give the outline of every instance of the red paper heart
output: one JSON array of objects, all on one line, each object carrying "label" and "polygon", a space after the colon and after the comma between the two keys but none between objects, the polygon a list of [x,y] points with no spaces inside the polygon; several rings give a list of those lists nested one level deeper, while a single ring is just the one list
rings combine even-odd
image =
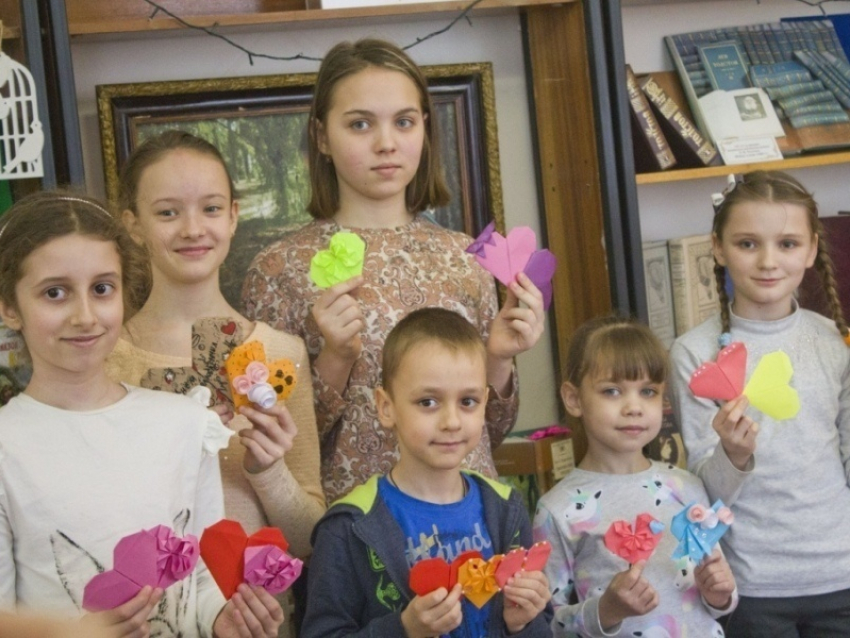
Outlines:
[{"label": "red paper heart", "polygon": [[716,362],[707,362],[700,366],[691,376],[689,387],[695,396],[705,398],[729,401],[741,395],[743,391],[746,373],[747,353],[745,343],[735,342],[719,351]]},{"label": "red paper heart", "polygon": [[520,548],[513,550],[507,554],[498,566],[495,574],[496,580],[500,587],[504,587],[508,580],[521,570],[528,571],[539,571],[543,569],[551,552],[551,544],[547,541],[540,541],[527,550]]},{"label": "red paper heart", "polygon": [[495,578],[500,588],[504,587],[508,580],[515,574],[521,570],[526,557],[526,550],[519,548],[511,551],[503,558],[495,572]]},{"label": "red paper heart", "polygon": [[221,331],[225,334],[232,336],[236,332],[237,325],[235,321],[231,321],[221,326]]},{"label": "red paper heart", "polygon": [[604,535],[604,544],[611,552],[633,564],[641,560],[646,560],[650,557],[661,538],[661,530],[657,533],[653,532],[650,526],[655,519],[650,515],[644,513],[637,516],[634,530],[629,522],[622,520],[614,521]]},{"label": "red paper heart", "polygon": [[259,530],[249,537],[238,522],[224,519],[204,530],[200,540],[200,548],[201,556],[225,598],[229,600],[236,591],[238,585],[244,582],[244,555],[246,547],[274,545],[284,551],[288,548],[288,544],[281,531],[277,528],[266,527]]},{"label": "red paper heart", "polygon": [[424,596],[442,587],[450,590],[450,585],[451,569],[448,563],[442,558],[432,558],[420,561],[413,566],[410,571],[409,585],[412,591],[419,596]]}]

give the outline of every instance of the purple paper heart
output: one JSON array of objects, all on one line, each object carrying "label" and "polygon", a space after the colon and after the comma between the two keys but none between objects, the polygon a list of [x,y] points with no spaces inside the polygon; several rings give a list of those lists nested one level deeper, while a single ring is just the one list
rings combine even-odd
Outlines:
[{"label": "purple paper heart", "polygon": [[552,281],[557,265],[557,260],[553,254],[547,249],[542,249],[534,252],[529,259],[524,269],[524,272],[539,290],[543,293],[544,305],[544,309],[548,310],[551,304],[553,294]]},{"label": "purple paper heart", "polygon": [[490,222],[482,231],[469,247],[466,248],[466,252],[475,255],[484,256],[486,250],[485,245],[495,245],[495,242],[492,236],[495,229],[495,222]]},{"label": "purple paper heart", "polygon": [[262,587],[272,595],[276,595],[288,589],[300,575],[303,567],[302,561],[289,555],[278,547],[273,545],[247,547],[244,554],[244,577],[246,583]]}]

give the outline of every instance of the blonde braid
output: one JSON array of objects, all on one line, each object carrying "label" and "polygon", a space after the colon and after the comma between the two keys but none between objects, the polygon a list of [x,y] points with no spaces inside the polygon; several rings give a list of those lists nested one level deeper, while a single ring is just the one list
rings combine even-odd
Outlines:
[{"label": "blonde braid", "polygon": [[722,327],[720,333],[729,333],[731,329],[731,324],[729,308],[729,300],[726,288],[726,269],[715,261],[714,270],[717,291],[720,304],[720,315]]},{"label": "blonde braid", "polygon": [[825,242],[821,239],[819,242],[815,263],[815,267],[820,277],[823,289],[826,295],[832,317],[840,333],[846,340],[850,333],[844,315],[840,299],[837,290],[837,283],[834,270],[834,265]]}]

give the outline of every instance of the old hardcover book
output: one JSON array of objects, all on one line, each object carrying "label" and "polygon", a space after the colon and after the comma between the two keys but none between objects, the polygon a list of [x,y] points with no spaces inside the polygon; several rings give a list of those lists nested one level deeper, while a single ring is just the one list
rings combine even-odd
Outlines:
[{"label": "old hardcover book", "polygon": [[[824,236],[834,267],[837,284],[837,290],[845,317],[850,319],[850,249],[850,211],[846,211],[835,216],[819,218],[824,229]],[[831,318],[827,298],[823,289],[820,278],[814,268],[810,268],[806,273],[799,290],[799,300],[802,307],[813,310]]]},{"label": "old hardcover book", "polygon": [[641,88],[647,97],[666,138],[680,167],[685,168],[696,168],[713,165],[719,165],[721,161],[716,148],[703,134],[692,120],[685,115],[679,105],[655,80],[651,73],[640,80]]},{"label": "old hardcover book", "polygon": [[630,104],[632,136],[636,171],[640,173],[654,172],[672,167],[676,164],[676,160],[645,95],[640,88],[636,77],[630,66],[626,65],[627,90]]},{"label": "old hardcover book", "polygon": [[669,257],[667,240],[644,242],[642,247],[649,327],[668,349],[671,345],[676,335],[676,331]]},{"label": "old hardcover book", "polygon": [[719,302],[715,284],[714,261],[710,234],[702,234],[671,239],[668,243],[675,318],[677,335],[681,335],[703,322],[719,310]]},{"label": "old hardcover book", "polygon": [[698,51],[713,90],[719,89],[728,91],[751,87],[748,71],[749,66],[739,45],[736,41],[728,40],[712,44],[698,46]]}]

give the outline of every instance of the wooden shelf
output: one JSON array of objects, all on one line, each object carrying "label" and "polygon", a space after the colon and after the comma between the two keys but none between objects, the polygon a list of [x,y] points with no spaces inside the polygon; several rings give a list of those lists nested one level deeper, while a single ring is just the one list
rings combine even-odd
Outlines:
[{"label": "wooden shelf", "polygon": [[678,170],[674,169],[652,173],[636,174],[636,181],[638,185],[664,183],[680,181],[706,179],[721,176],[725,176],[731,173],[742,173],[757,170],[784,170],[850,163],[850,150],[830,153],[807,155],[769,162],[762,162],[745,164],[716,166],[703,168]]},{"label": "wooden shelf", "polygon": [[[296,9],[284,11],[260,11],[253,13],[207,15],[195,15],[174,10],[173,13],[192,25],[204,27],[233,27],[275,25],[299,22],[320,22],[334,20],[367,19],[381,17],[411,17],[420,15],[462,12],[469,4],[468,0],[448,0],[437,2],[427,2],[412,4],[398,4],[340,9]],[[187,28],[168,16],[147,17],[143,16],[95,15],[91,14],[76,18],[69,10],[69,33],[73,36],[150,32]],[[575,3],[581,0],[484,0],[472,9],[472,15],[507,11],[523,7],[555,6]]]}]

